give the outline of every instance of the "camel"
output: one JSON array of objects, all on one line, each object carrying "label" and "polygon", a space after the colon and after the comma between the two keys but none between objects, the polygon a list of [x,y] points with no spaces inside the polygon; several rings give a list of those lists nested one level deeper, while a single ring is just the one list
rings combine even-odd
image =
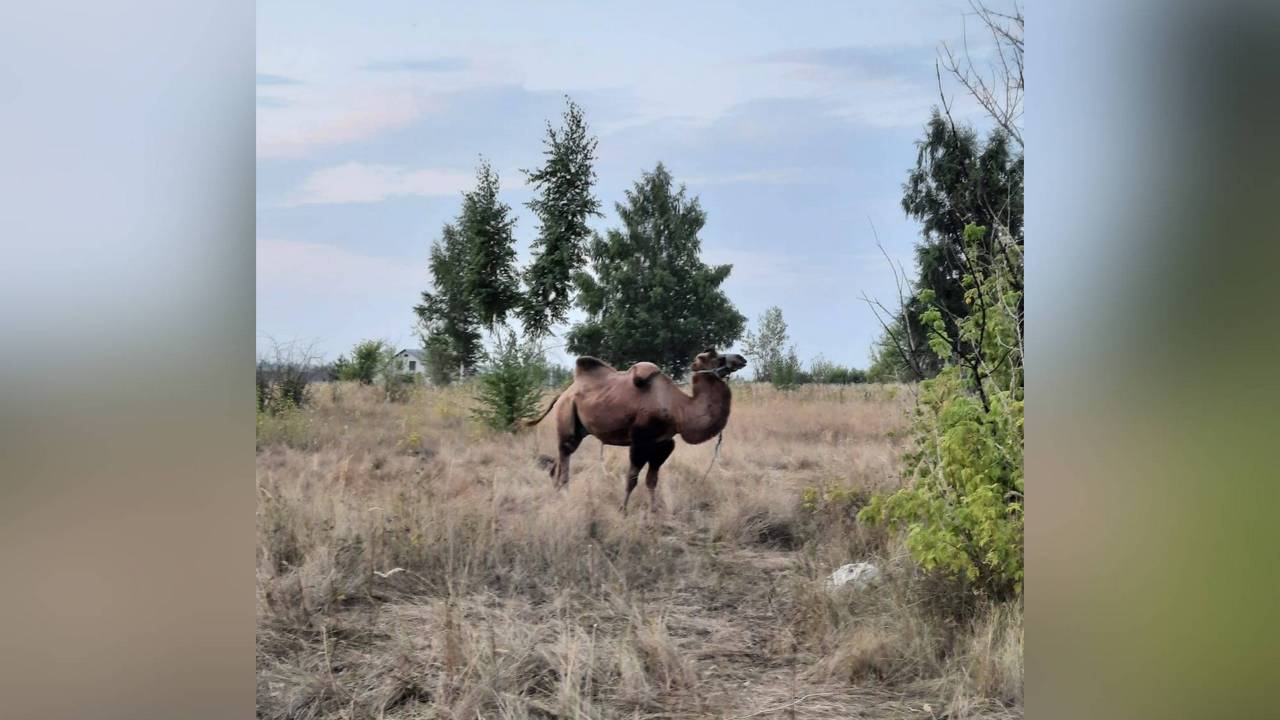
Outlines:
[{"label": "camel", "polygon": [[731,392],[724,378],[748,364],[740,354],[721,355],[712,348],[698,355],[692,364],[692,396],[686,394],[652,362],[638,362],[623,372],[592,356],[577,358],[572,384],[553,399],[541,416],[524,424],[532,427],[554,411],[558,441],[559,459],[541,458],[550,465],[550,474],[558,490],[569,482],[569,459],[588,434],[607,445],[630,446],[630,462],[621,512],[625,516],[629,497],[637,484],[640,471],[647,464],[646,484],[650,495],[650,512],[656,510],[656,491],[659,469],[674,450],[676,434],[689,444],[699,444],[721,433],[730,415]]}]

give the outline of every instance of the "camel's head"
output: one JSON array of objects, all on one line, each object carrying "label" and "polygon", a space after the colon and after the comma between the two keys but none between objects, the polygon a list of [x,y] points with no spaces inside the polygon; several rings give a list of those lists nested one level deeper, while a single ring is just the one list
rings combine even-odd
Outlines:
[{"label": "camel's head", "polygon": [[709,348],[697,356],[691,366],[692,370],[696,372],[703,371],[712,372],[722,378],[747,366],[747,361],[743,356],[736,354],[721,355],[713,348]]}]

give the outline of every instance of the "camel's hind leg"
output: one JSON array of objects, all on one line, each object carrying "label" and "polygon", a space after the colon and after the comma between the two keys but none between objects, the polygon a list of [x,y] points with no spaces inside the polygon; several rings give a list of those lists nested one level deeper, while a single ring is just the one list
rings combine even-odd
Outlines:
[{"label": "camel's hind leg", "polygon": [[649,492],[650,500],[650,513],[657,511],[657,489],[660,468],[673,452],[675,445],[674,439],[668,439],[657,444],[653,449],[649,457],[648,468],[646,476],[646,486]]},{"label": "camel's hind leg", "polygon": [[623,503],[620,509],[622,514],[626,515],[629,498],[638,483],[639,473],[648,460],[652,449],[651,445],[632,442],[630,449],[630,465],[626,479],[626,485]]},{"label": "camel's hind leg", "polygon": [[557,489],[563,488],[570,480],[570,457],[580,445],[588,433],[577,416],[576,409],[570,401],[564,412],[558,414],[557,421],[558,439],[558,459],[552,467],[550,472]]}]

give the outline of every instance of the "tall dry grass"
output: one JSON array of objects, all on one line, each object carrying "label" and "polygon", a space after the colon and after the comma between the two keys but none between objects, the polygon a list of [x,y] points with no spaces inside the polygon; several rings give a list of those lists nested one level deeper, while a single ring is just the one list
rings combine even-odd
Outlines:
[{"label": "tall dry grass", "polygon": [[[1014,608],[959,608],[956,586],[916,571],[896,538],[855,522],[858,497],[897,485],[912,390],[901,386],[804,387],[785,394],[763,385],[735,384],[734,409],[716,465],[704,480],[714,443],[679,447],[662,470],[659,513],[620,516],[626,448],[604,448],[589,438],[574,456],[571,485],[559,493],[533,459],[555,447],[549,424],[515,437],[483,430],[469,419],[470,400],[466,388],[419,388],[403,403],[388,403],[376,388],[347,384],[313,385],[309,407],[258,421],[258,714],[270,718],[501,718],[724,717],[784,707],[804,717],[881,716],[949,708],[953,717],[1021,714],[1021,615]],[[885,569],[886,582],[871,591],[828,593],[823,581],[835,566],[868,559]],[[846,504],[805,507],[805,491],[822,494],[838,489]]]}]

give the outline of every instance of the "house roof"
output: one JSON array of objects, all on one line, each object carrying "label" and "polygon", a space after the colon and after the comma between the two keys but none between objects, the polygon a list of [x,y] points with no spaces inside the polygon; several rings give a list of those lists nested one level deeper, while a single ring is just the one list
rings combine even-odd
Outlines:
[{"label": "house roof", "polygon": [[425,362],[425,354],[422,350],[414,349],[402,349],[396,356],[407,355]]}]

